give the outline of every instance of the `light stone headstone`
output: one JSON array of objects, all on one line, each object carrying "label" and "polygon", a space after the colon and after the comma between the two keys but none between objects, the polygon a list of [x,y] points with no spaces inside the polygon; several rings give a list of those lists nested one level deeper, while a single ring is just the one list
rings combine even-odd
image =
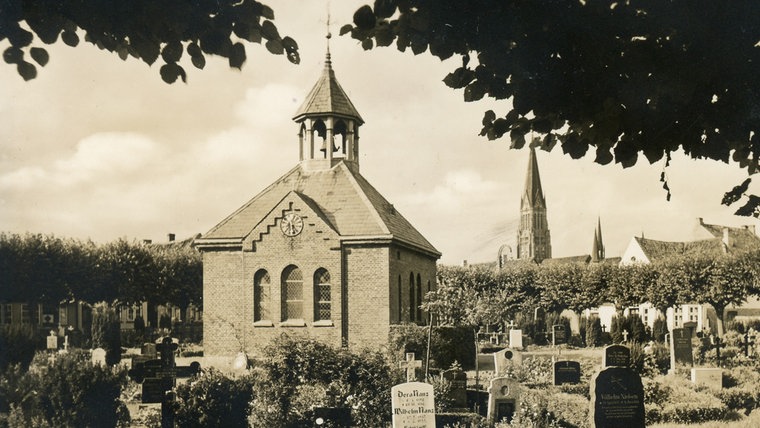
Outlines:
[{"label": "light stone headstone", "polygon": [[722,387],[722,368],[691,368],[691,381],[696,385],[706,385],[714,388],[721,389]]},{"label": "light stone headstone", "polygon": [[523,349],[523,344],[522,329],[511,329],[509,332],[509,347],[513,349]]},{"label": "light stone headstone", "polygon": [[521,352],[515,350],[509,349],[505,349],[500,351],[493,354],[494,364],[495,371],[497,375],[503,374],[509,367],[520,366],[522,363],[522,356]]},{"label": "light stone headstone", "polygon": [[435,417],[434,391],[432,385],[421,382],[408,382],[393,386],[391,390],[392,420],[392,424],[393,428],[436,428]]},{"label": "light stone headstone", "polygon": [[47,349],[52,350],[54,350],[58,348],[58,338],[54,331],[52,330],[51,330],[46,342],[47,346]]},{"label": "light stone headstone", "polygon": [[510,423],[515,413],[519,409],[521,388],[518,382],[514,379],[503,377],[499,377],[491,380],[490,384],[488,388],[489,397],[487,415],[487,419],[493,423],[502,421],[506,419]]},{"label": "light stone headstone", "polygon": [[102,348],[96,348],[92,350],[91,355],[91,360],[94,365],[106,366],[106,351]]}]

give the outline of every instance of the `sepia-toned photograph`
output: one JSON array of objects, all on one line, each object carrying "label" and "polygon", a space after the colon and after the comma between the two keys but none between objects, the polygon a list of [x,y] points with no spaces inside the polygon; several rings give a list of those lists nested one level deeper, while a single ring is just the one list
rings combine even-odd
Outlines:
[{"label": "sepia-toned photograph", "polygon": [[374,0],[212,0],[48,1],[0,0],[0,356],[0,427],[286,427],[449,428],[652,427],[747,428],[760,426],[760,51],[760,5],[755,2],[660,1]]}]

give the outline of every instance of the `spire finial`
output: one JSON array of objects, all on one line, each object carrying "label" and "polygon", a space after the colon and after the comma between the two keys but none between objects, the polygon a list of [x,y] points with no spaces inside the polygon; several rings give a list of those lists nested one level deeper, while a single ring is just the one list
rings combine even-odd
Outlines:
[{"label": "spire finial", "polygon": [[331,63],[330,44],[330,40],[332,36],[330,29],[330,3],[328,0],[327,5],[327,18],[326,25],[327,29],[326,38],[326,65],[330,65]]}]

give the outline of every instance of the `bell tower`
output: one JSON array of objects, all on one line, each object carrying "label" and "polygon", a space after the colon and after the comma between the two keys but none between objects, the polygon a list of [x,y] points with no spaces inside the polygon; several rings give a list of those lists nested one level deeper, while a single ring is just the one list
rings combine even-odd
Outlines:
[{"label": "bell tower", "polygon": [[532,260],[538,262],[552,257],[550,232],[548,227],[546,202],[542,187],[534,148],[530,148],[529,162],[526,177],[525,189],[521,200],[520,215],[520,223],[517,240],[517,259],[524,260]]},{"label": "bell tower", "polygon": [[331,169],[337,162],[341,161],[358,173],[359,163],[359,128],[364,122],[336,78],[332,65],[329,47],[330,32],[326,35],[328,41],[324,71],[292,119],[299,125],[299,160],[303,168],[308,171]]}]

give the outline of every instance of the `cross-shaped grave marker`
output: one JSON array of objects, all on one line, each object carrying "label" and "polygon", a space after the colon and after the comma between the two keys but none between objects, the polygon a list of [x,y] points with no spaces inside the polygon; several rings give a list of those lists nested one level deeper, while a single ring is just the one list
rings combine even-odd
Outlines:
[{"label": "cross-shaped grave marker", "polygon": [[399,362],[399,367],[406,370],[407,382],[412,382],[416,381],[416,370],[422,367],[422,360],[415,360],[415,353],[411,352],[405,354],[405,361]]},{"label": "cross-shaped grave marker", "polygon": [[508,326],[510,330],[514,329],[515,325],[513,320],[510,320],[509,324],[508,325]]},{"label": "cross-shaped grave marker", "polygon": [[622,333],[624,343],[625,342],[627,342],[628,337],[629,333],[625,328]]},{"label": "cross-shaped grave marker", "polygon": [[709,338],[711,339],[711,343],[709,346],[710,349],[716,349],[716,356],[717,366],[721,368],[721,362],[720,349],[726,346],[726,345],[719,336],[713,335]]},{"label": "cross-shaped grave marker", "polygon": [[747,330],[744,335],[744,342],[742,342],[742,345],[744,349],[745,357],[749,358],[750,354],[749,352],[750,348],[750,346],[753,346],[755,342],[754,341],[750,341],[750,337],[749,330]]},{"label": "cross-shaped grave marker", "polygon": [[174,398],[173,390],[177,377],[189,377],[200,372],[200,363],[194,362],[189,366],[176,366],[174,353],[179,345],[170,337],[165,337],[155,345],[161,358],[138,362],[128,373],[130,377],[137,382],[142,384],[142,403],[161,403],[161,428],[174,427],[174,416],[171,405]]}]

